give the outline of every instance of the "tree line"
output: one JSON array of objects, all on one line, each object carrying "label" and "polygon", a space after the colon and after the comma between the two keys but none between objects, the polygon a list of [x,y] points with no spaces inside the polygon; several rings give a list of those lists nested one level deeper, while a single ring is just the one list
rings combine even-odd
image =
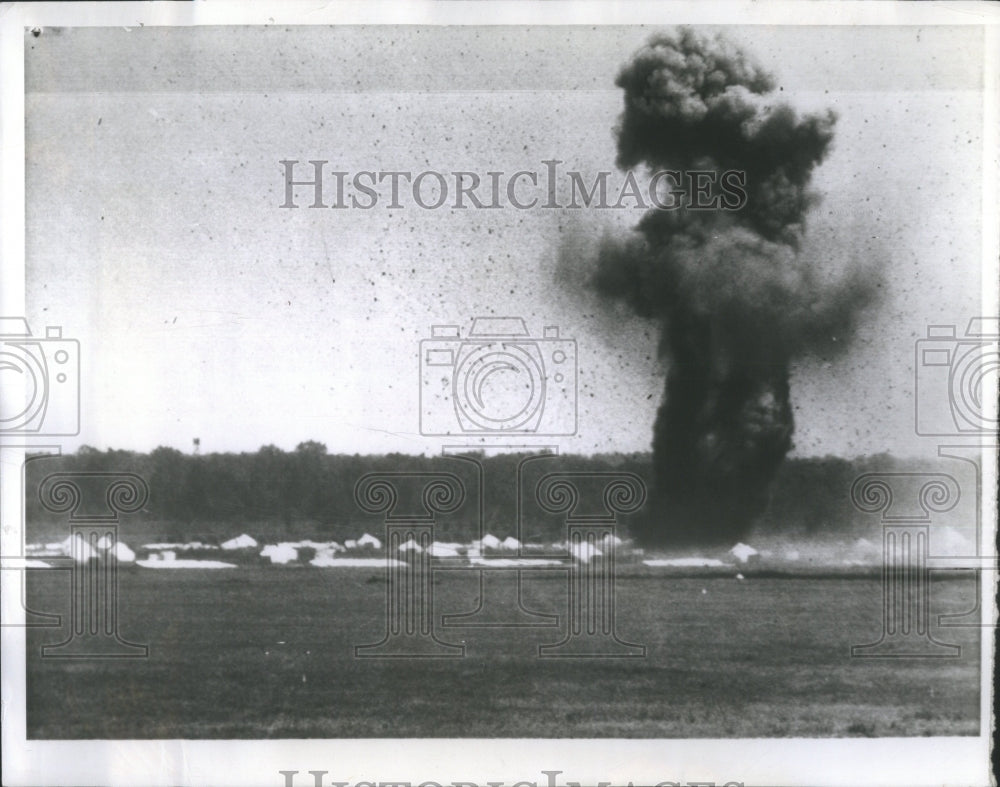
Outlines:
[{"label": "tree line", "polygon": [[[488,532],[502,538],[511,534],[526,542],[549,543],[565,538],[565,517],[545,513],[532,498],[540,477],[548,473],[571,471],[589,474],[578,482],[584,499],[600,497],[601,473],[628,472],[649,483],[651,476],[651,454],[550,455],[523,465],[520,498],[518,492],[518,466],[526,456],[515,454],[452,456],[329,454],[324,444],[308,440],[289,452],[269,444],[252,453],[187,454],[162,445],[149,453],[81,447],[75,454],[33,457],[26,465],[26,516],[29,527],[42,525],[47,533],[65,530],[65,515],[53,514],[42,507],[37,491],[44,477],[57,472],[132,472],[144,478],[150,490],[144,510],[130,517],[130,528],[146,537],[174,540],[224,540],[243,531],[267,541],[307,538],[344,541],[366,531],[381,535],[382,516],[364,512],[355,499],[355,484],[368,473],[448,474],[458,479],[466,498],[453,512],[436,517],[435,538],[464,542]],[[832,457],[786,460],[771,491],[771,504],[758,525],[761,529],[809,534],[843,530],[858,525],[860,517],[851,505],[849,493],[853,479],[862,472],[898,468],[906,464],[885,455],[852,460]],[[419,510],[420,487],[400,483],[400,511]],[[626,537],[631,516],[622,516],[620,532]]]}]

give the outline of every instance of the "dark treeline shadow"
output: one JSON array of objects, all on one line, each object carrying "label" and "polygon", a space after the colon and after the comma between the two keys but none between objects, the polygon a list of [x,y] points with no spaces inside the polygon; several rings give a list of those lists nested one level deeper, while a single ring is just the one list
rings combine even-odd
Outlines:
[{"label": "dark treeline shadow", "polygon": [[[243,531],[262,541],[309,538],[337,540],[356,538],[366,531],[380,534],[381,518],[361,511],[354,499],[354,485],[365,474],[375,472],[447,472],[459,476],[467,491],[467,501],[451,515],[439,518],[435,536],[441,540],[468,541],[488,532],[502,538],[516,533],[518,454],[477,456],[483,468],[482,531],[476,465],[447,456],[329,454],[324,444],[309,440],[288,452],[269,444],[252,453],[189,454],[164,446],[147,453],[82,447],[73,455],[33,457],[26,469],[26,515],[29,539],[58,538],[66,522],[43,508],[36,493],[43,478],[55,472],[133,472],[144,478],[150,487],[149,500],[143,510],[130,518],[130,532],[137,537],[173,540],[225,540]],[[865,527],[865,521],[852,506],[849,493],[853,479],[863,472],[914,469],[914,462],[883,455],[851,459],[832,457],[791,459],[784,463],[771,490],[769,504],[754,530],[817,537],[846,535]],[[549,544],[565,538],[565,527],[559,517],[533,516],[529,497],[540,474],[568,470],[598,473],[614,471],[634,473],[648,483],[652,473],[651,453],[548,456],[523,478],[522,514],[526,512],[519,537],[527,543]],[[621,535],[628,537],[631,518],[623,517]]]}]

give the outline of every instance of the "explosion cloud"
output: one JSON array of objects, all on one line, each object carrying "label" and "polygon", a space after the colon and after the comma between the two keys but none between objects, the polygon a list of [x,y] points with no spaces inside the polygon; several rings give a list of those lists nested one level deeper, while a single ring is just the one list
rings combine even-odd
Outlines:
[{"label": "explosion cloud", "polygon": [[647,211],[629,240],[603,242],[591,284],[604,297],[620,301],[661,326],[660,351],[667,365],[666,391],[654,425],[654,508],[636,535],[648,543],[731,543],[743,535],[766,506],[771,481],[792,444],[794,426],[789,391],[790,363],[798,356],[844,346],[873,290],[864,275],[846,270],[834,284],[823,273],[829,264],[803,248],[806,214],[817,199],[809,188],[812,171],[824,159],[833,138],[834,113],[801,115],[776,97],[774,80],[729,42],[684,29],[655,37],[621,70],[616,82],[624,91],[625,106],[618,129],[618,166],[626,169],[645,164],[650,170],[745,172],[746,205],[737,210],[691,210],[692,194],[683,197],[679,209]]}]

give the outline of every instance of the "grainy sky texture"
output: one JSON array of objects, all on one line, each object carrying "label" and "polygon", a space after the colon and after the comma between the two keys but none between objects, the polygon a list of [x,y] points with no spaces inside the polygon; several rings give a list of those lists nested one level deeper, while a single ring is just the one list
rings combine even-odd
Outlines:
[{"label": "grainy sky texture", "polygon": [[[189,450],[195,436],[206,452],[323,441],[331,452],[439,452],[441,439],[422,437],[418,425],[419,343],[438,323],[468,323],[476,315],[519,315],[536,336],[549,324],[578,342],[579,433],[559,441],[565,452],[647,451],[663,386],[655,325],[624,311],[615,315],[556,272],[567,247],[575,249],[583,272],[603,233],[624,234],[641,219],[642,209],[424,210],[409,201],[402,209],[284,209],[283,159],[327,159],[334,170],[544,172],[543,160],[558,159],[590,181],[602,169],[619,185],[614,128],[623,104],[615,76],[654,30],[630,28],[138,28],[48,29],[26,40],[27,301],[35,333],[54,323],[82,343],[82,424],[78,444],[145,450],[163,444]],[[808,217],[807,242],[839,259],[878,254],[885,288],[848,352],[830,359],[800,358],[792,366],[791,396],[796,422],[794,455],[918,454],[936,450],[913,433],[914,345],[929,324],[958,323],[959,334],[981,308],[982,37],[975,28],[719,28],[775,77],[782,98],[804,112],[833,109],[838,117],[829,156],[814,172],[813,185],[824,197]]]}]

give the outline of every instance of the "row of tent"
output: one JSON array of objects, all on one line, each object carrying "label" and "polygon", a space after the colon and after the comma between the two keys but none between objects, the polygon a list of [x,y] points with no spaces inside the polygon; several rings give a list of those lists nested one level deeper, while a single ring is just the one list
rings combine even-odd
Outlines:
[{"label": "row of tent", "polygon": [[[410,538],[395,548],[401,556],[426,553],[433,558],[480,558],[485,555],[516,553],[525,550],[550,549],[544,545],[530,545],[526,547],[516,538],[509,536],[503,540],[489,534],[467,544],[455,542],[434,542],[425,546]],[[342,546],[334,542],[320,543],[308,541],[265,544],[259,555],[277,564],[286,564],[302,560],[304,550],[313,549],[316,553],[305,551],[306,555],[313,558],[309,562],[315,565],[326,565],[326,560],[337,560],[337,554],[351,551],[355,542],[348,541]],[[551,549],[570,552],[572,556],[585,561],[600,555],[611,546],[620,546],[624,543],[620,538],[609,534],[604,540],[596,544],[563,542],[551,544]],[[358,547],[369,546],[377,550],[381,548],[381,543],[375,538],[366,534],[356,542]]]},{"label": "row of tent", "polygon": [[113,541],[105,536],[101,538],[93,545],[79,536],[74,543],[73,536],[68,536],[64,541],[60,542],[41,544],[27,544],[26,549],[26,557],[31,558],[58,557],[71,557],[80,562],[85,562],[99,557],[109,552],[121,563],[133,563],[136,559],[136,553],[123,542],[119,541]]},{"label": "row of tent", "polygon": [[[382,550],[382,541],[367,532],[359,538],[343,542],[306,540],[260,545],[257,540],[244,533],[217,546],[200,542],[158,542],[141,545],[138,555],[124,543],[103,538],[94,545],[79,537],[75,543],[72,536],[59,543],[27,545],[27,557],[70,557],[81,562],[97,558],[111,550],[119,563],[157,567],[206,566],[211,562],[217,567],[228,567],[235,564],[210,560],[227,552],[242,563],[257,558],[279,565],[303,563],[321,567],[344,565],[373,565],[385,558],[374,558],[373,553]],[[580,540],[554,543],[549,546],[532,544],[524,545],[511,535],[502,540],[490,534],[466,544],[454,542],[434,542],[424,547],[411,538],[397,547],[398,558],[424,553],[433,558],[462,558],[478,561],[484,557],[527,553],[541,550],[567,552],[575,560],[586,563],[610,550],[623,547],[624,541],[608,532],[603,539],[596,541]],[[728,552],[740,563],[754,562],[760,555],[753,547],[739,543]]]},{"label": "row of tent", "polygon": [[[242,534],[219,545],[208,544],[198,541],[183,543],[161,542],[144,544],[142,548],[151,551],[173,550],[178,551],[189,551],[205,549],[218,549],[229,551],[249,550],[258,548],[260,544],[256,539],[246,534]],[[303,540],[295,542],[283,542],[297,546],[318,548],[352,549],[369,547],[375,549],[380,549],[382,545],[380,539],[366,533],[358,539],[353,540],[347,539],[342,546],[335,541],[321,542],[309,540]]]},{"label": "row of tent", "polygon": [[[310,540],[265,544],[262,548],[257,540],[244,533],[219,545],[200,542],[156,542],[144,544],[138,548],[139,556],[123,542],[102,538],[94,547],[81,537],[74,543],[72,536],[61,542],[27,545],[27,556],[33,558],[56,557],[71,557],[81,562],[99,557],[110,549],[120,563],[160,563],[209,558],[227,553],[244,558],[254,554],[275,564],[302,562],[323,565],[349,558],[349,553],[370,553],[382,550],[383,544],[376,536],[366,533],[357,539],[348,539],[342,544],[335,541],[322,542]],[[492,554],[506,554],[535,549],[549,549],[541,545],[524,545],[511,535],[502,540],[489,533],[469,543],[437,542],[423,546],[411,538],[397,547],[401,557],[425,552],[434,558],[477,558]],[[619,537],[608,534],[603,541],[595,543],[552,543],[551,549],[568,551],[575,558],[586,561],[601,554],[611,546],[619,547],[624,543]]]}]

